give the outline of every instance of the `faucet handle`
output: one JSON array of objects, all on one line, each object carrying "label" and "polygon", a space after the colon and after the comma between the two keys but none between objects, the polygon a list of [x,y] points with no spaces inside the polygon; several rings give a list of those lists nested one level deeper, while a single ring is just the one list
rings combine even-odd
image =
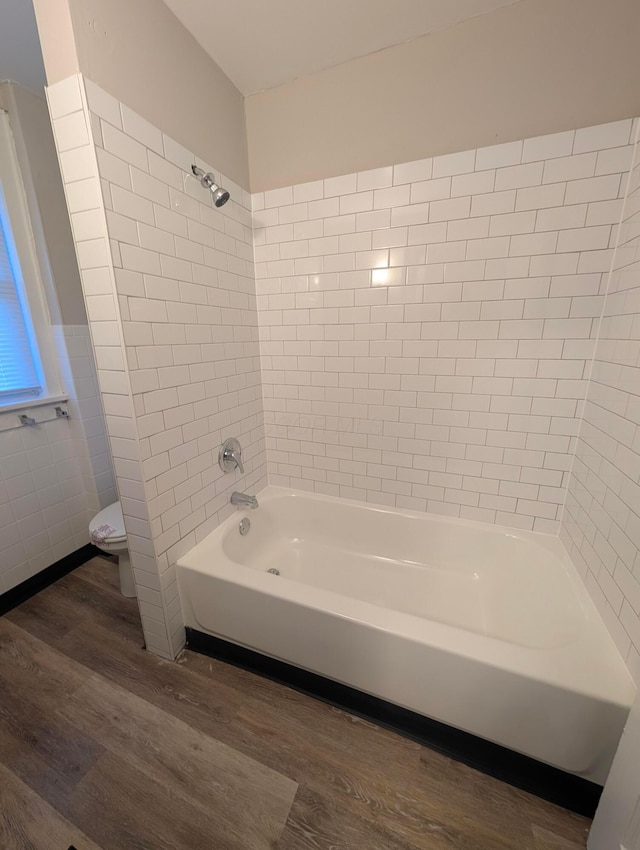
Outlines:
[{"label": "faucet handle", "polygon": [[226,473],[231,472],[237,469],[244,475],[244,468],[241,457],[242,451],[239,441],[236,438],[232,437],[225,440],[219,451],[219,463],[222,470]]},{"label": "faucet handle", "polygon": [[233,461],[235,465],[239,470],[241,474],[244,474],[244,467],[241,460],[241,452],[237,452],[234,450],[228,451],[228,457]]}]

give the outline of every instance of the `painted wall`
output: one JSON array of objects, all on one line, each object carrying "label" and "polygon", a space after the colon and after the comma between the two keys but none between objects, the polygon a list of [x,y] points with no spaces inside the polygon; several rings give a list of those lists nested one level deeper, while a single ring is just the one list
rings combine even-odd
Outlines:
[{"label": "painted wall", "polygon": [[433,158],[255,194],[256,269],[270,480],[274,483],[390,505],[557,533],[582,408],[631,153],[631,119],[606,125]]},{"label": "painted wall", "polygon": [[[9,83],[0,87],[3,105],[9,113],[41,274],[48,296],[57,360],[65,393],[69,394],[69,420],[53,420],[32,428],[17,427],[17,413],[0,413],[0,593],[8,590],[90,541],[87,523],[99,509],[117,498],[96,378],[73,243],[46,103],[18,86]],[[55,415],[52,407],[29,411],[39,419],[49,419]]]},{"label": "painted wall", "polygon": [[[50,87],[48,95],[77,252],[119,491],[122,503],[147,647],[162,656],[173,657],[185,641],[174,567],[176,559],[210,531],[233,510],[228,500],[233,488],[253,492],[266,485],[266,470],[249,195],[224,177],[233,198],[221,209],[214,209],[210,195],[189,172],[196,156],[92,83],[77,76]],[[241,439],[246,472],[224,476],[217,463],[218,447],[228,435]]]},{"label": "painted wall", "polygon": [[636,143],[634,161],[607,293],[586,404],[568,492],[561,537],[580,571],[636,681],[640,681],[640,471],[640,152]]},{"label": "painted wall", "polygon": [[640,5],[634,0],[526,0],[440,31],[246,98],[246,108],[252,192],[260,191],[442,154],[608,122],[640,114],[640,94],[637,83],[640,66],[637,48],[640,38]]},{"label": "painted wall", "polygon": [[[243,98],[240,93],[161,0],[69,0],[34,0],[49,85],[62,80],[78,70],[105,90],[126,103],[149,121],[209,161],[240,185],[248,189],[248,166]],[[73,35],[68,31],[70,21]]]}]

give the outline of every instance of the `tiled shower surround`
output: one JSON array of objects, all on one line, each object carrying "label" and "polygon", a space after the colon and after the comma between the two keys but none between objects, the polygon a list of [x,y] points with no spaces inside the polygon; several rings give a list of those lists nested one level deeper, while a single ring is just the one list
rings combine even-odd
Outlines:
[{"label": "tiled shower surround", "polygon": [[[298,185],[252,196],[221,177],[233,200],[217,211],[190,171],[194,156],[88,81],[76,76],[49,89],[49,98],[81,270],[111,445],[129,537],[147,646],[168,657],[182,646],[183,630],[174,566],[176,559],[229,515],[231,490],[257,491],[269,481],[351,498],[555,533],[559,530],[632,156],[632,120]],[[221,441],[238,435],[245,451],[246,475],[223,476],[216,462]],[[640,639],[621,628],[616,639],[627,658]],[[627,603],[637,612],[638,600],[630,595]]]},{"label": "tiled shower surround", "polygon": [[582,407],[631,152],[631,121],[476,150],[254,195],[257,284],[270,481],[336,495],[553,533],[558,530]]},{"label": "tiled shower surround", "polygon": [[601,326],[596,347],[594,364],[563,517],[561,537],[582,575],[636,680],[640,681],[640,309],[640,147],[637,143]]},{"label": "tiled shower surround", "polygon": [[[190,173],[192,162],[208,166],[97,87],[75,76],[49,89],[48,96],[84,290],[110,442],[127,531],[147,648],[171,658],[185,643],[174,562],[234,510],[228,501],[232,490],[257,491],[266,484],[266,470],[249,195],[222,177],[233,198],[222,210],[213,209],[209,194]],[[217,464],[218,447],[227,436],[237,436],[242,443],[245,474],[224,475]]]}]

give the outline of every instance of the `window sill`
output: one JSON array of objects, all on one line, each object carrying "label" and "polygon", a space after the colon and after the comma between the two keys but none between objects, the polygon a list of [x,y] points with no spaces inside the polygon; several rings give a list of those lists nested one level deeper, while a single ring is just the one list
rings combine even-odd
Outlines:
[{"label": "window sill", "polygon": [[57,416],[46,415],[42,416],[33,415],[34,423],[24,423],[20,421],[19,417],[22,412],[33,411],[37,408],[42,408],[64,406],[65,410],[68,399],[68,395],[59,395],[28,401],[17,402],[0,407],[0,433],[18,428],[31,427],[43,424],[57,418]]},{"label": "window sill", "polygon": [[54,405],[68,401],[68,395],[56,395],[21,401],[4,405],[0,404],[0,415],[7,413],[49,405]]}]

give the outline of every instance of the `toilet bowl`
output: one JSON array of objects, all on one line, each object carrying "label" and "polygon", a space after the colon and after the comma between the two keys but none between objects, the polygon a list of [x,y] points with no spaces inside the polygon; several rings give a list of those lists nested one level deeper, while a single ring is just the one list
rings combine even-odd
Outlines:
[{"label": "toilet bowl", "polygon": [[121,506],[119,501],[106,507],[93,518],[89,525],[91,541],[96,547],[107,553],[118,556],[118,562],[121,594],[127,597],[136,597],[135,583],[128,550],[128,544]]}]

